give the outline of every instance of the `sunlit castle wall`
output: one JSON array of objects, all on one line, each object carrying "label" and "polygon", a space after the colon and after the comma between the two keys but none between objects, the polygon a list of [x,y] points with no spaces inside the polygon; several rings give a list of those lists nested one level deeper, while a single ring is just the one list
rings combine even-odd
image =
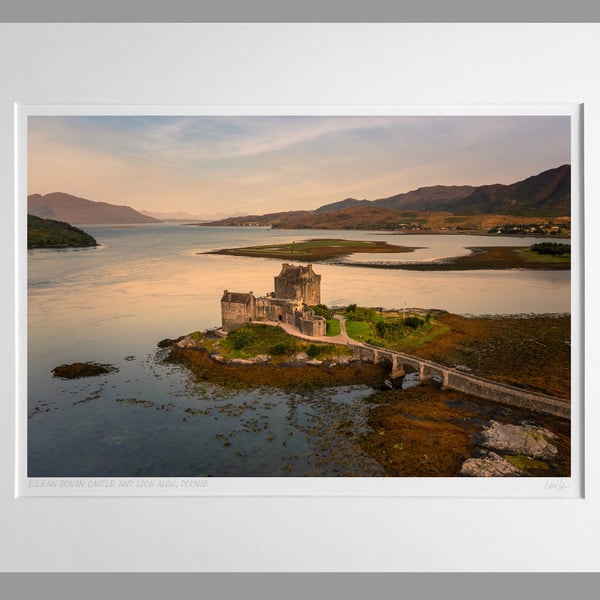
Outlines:
[{"label": "sunlit castle wall", "polygon": [[252,292],[246,293],[229,292],[225,289],[221,302],[222,326],[225,331],[230,331],[239,327],[246,323],[251,322],[255,317],[256,308],[255,310],[256,300]]},{"label": "sunlit castle wall", "polygon": [[307,305],[312,306],[320,304],[320,291],[321,275],[315,274],[311,265],[303,266],[291,265],[284,262],[280,274],[274,278],[275,288],[275,298],[283,298],[296,299],[296,290],[300,288],[303,302]]}]

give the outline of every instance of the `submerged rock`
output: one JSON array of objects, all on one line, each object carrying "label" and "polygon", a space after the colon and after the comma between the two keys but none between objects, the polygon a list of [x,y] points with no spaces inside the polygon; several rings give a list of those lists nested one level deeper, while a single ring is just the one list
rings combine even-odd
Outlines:
[{"label": "submerged rock", "polygon": [[509,477],[520,476],[522,472],[508,461],[494,452],[488,452],[487,455],[481,458],[471,458],[466,460],[461,467],[459,474],[460,476],[475,477]]},{"label": "submerged rock", "polygon": [[474,434],[474,442],[487,448],[510,454],[520,455],[547,460],[557,459],[558,453],[557,447],[546,440],[557,438],[554,434],[546,429],[524,422],[519,425],[503,424],[496,421],[491,421],[489,426]]},{"label": "submerged rock", "polygon": [[56,367],[51,371],[53,376],[68,379],[96,376],[118,371],[117,367],[107,364],[100,364],[92,362],[83,363],[75,362],[77,363],[63,364]]}]

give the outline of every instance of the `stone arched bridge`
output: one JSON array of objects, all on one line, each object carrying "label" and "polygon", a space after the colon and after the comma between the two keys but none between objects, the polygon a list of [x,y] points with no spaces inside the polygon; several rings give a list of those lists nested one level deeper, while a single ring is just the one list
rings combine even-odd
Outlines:
[{"label": "stone arched bridge", "polygon": [[534,412],[549,414],[570,419],[570,400],[563,399],[529,391],[516,387],[500,383],[457,370],[457,369],[411,355],[358,342],[347,336],[344,319],[340,316],[336,316],[340,321],[341,335],[330,337],[311,337],[300,333],[294,326],[274,322],[269,324],[281,327],[291,335],[305,339],[327,343],[337,343],[349,345],[357,357],[375,362],[385,362],[391,365],[391,378],[404,375],[404,366],[409,366],[419,373],[420,382],[436,377],[444,387],[472,395],[487,400],[507,405],[525,408]]},{"label": "stone arched bridge", "polygon": [[369,360],[376,363],[385,362],[391,365],[391,378],[403,376],[407,365],[419,373],[419,380],[422,382],[428,379],[435,378],[441,381],[442,387],[455,390],[488,400],[507,405],[520,407],[540,413],[544,413],[570,419],[570,402],[567,400],[521,389],[463,372],[456,369],[403,353],[377,347],[366,344],[351,343],[355,355],[364,360]]}]

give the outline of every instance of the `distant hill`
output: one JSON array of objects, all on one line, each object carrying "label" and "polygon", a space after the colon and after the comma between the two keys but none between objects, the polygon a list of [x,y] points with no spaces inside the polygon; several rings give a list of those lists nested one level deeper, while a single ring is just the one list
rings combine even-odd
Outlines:
[{"label": "distant hill", "polygon": [[536,215],[545,216],[570,214],[570,199],[571,169],[570,165],[564,165],[509,185],[497,184],[478,186],[444,186],[440,185],[420,188],[409,192],[371,201],[365,200],[357,200],[350,198],[320,207],[314,212],[319,213],[332,212],[358,206],[364,207],[371,206],[401,210],[420,210],[445,211],[457,214],[473,213],[494,214]]},{"label": "distant hill", "polygon": [[510,185],[495,184],[478,187],[468,196],[455,202],[452,206],[452,212],[459,213],[471,212],[513,214],[523,216],[527,215],[554,216],[570,214],[571,192],[571,165],[564,165],[555,169],[549,170]]},{"label": "distant hill", "polygon": [[497,184],[478,186],[430,186],[372,201],[349,198],[322,206],[312,211],[293,211],[229,218],[204,224],[215,226],[270,226],[275,228],[296,229],[308,228],[315,229],[384,229],[402,227],[404,222],[411,228],[417,221],[442,222],[462,228],[470,228],[474,225],[459,219],[458,215],[465,216],[501,215],[517,217],[522,220],[534,217],[566,217],[570,215],[571,189],[571,165],[564,165],[509,185]]},{"label": "distant hill", "polygon": [[90,235],[80,229],[73,226],[68,223],[42,218],[28,214],[27,239],[27,244],[28,248],[50,248],[79,247],[98,246],[96,240]]},{"label": "distant hill", "polygon": [[141,213],[128,206],[115,205],[104,202],[98,202],[85,199],[61,192],[56,192],[44,195],[36,194],[28,195],[28,213],[43,218],[78,224],[120,224],[153,223],[160,222],[159,220]]},{"label": "distant hill", "polygon": [[398,210],[445,210],[450,201],[461,199],[470,195],[476,188],[472,186],[446,186],[438,185],[436,186],[424,187],[405,193],[398,194],[390,197],[371,201],[367,200],[355,200],[350,198],[318,208],[315,212],[322,213],[344,210],[348,208],[373,206]]}]

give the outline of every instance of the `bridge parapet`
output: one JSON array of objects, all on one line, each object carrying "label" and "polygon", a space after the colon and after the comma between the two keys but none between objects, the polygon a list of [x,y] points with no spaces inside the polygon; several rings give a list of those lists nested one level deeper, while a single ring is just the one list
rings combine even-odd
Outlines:
[{"label": "bridge parapet", "polygon": [[422,382],[434,375],[438,376],[444,388],[452,389],[498,403],[525,408],[535,412],[549,414],[569,419],[571,413],[569,400],[558,398],[500,383],[474,375],[457,371],[450,367],[400,352],[376,347],[366,344],[362,344],[359,349],[359,357],[376,362],[387,361],[392,363],[392,377],[396,371],[400,375],[404,370],[402,365],[408,365],[419,372],[419,380]]}]

